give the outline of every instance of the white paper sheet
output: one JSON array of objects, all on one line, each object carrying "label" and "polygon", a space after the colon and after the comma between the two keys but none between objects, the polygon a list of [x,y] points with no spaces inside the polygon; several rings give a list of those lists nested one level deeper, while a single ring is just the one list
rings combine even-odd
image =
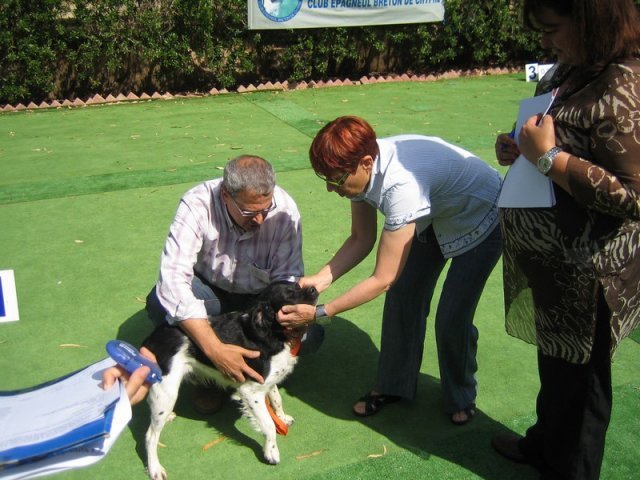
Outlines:
[{"label": "white paper sheet", "polygon": [[[504,180],[497,207],[504,208],[541,208],[550,207],[555,204],[555,198],[552,181],[542,173],[521,154],[509,169]],[[539,113],[546,114],[555,97],[553,91],[546,94],[522,100],[515,129],[515,139],[517,139],[522,126],[528,118]]]},{"label": "white paper sheet", "polygon": [[0,396],[0,452],[20,446],[27,446],[45,441],[55,441],[59,437],[101,417],[109,406],[115,408],[109,429],[104,436],[59,454],[0,470],[0,478],[7,480],[33,478],[62,471],[86,466],[95,463],[104,457],[131,418],[131,407],[125,389],[119,382],[106,392],[101,387],[103,370],[115,364],[112,359],[108,358],[88,367],[68,377],[29,391],[14,392],[3,392]]}]

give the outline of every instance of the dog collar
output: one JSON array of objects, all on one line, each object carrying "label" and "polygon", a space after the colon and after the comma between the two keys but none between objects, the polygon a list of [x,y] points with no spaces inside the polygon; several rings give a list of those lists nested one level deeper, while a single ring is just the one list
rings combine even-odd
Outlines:
[{"label": "dog collar", "polygon": [[298,356],[301,346],[301,339],[297,338],[290,338],[288,342],[290,347],[290,351],[291,355],[295,357]]}]

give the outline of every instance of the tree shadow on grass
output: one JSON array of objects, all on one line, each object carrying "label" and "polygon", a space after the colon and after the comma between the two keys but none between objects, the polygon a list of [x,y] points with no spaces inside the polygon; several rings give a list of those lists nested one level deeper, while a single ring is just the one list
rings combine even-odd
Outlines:
[{"label": "tree shadow on grass", "polygon": [[454,426],[443,412],[439,379],[426,374],[420,374],[416,401],[404,401],[385,407],[384,412],[363,419],[352,414],[352,405],[374,385],[379,352],[368,334],[349,321],[336,317],[326,328],[325,342],[317,353],[301,358],[292,377],[285,382],[284,387],[289,394],[298,398],[313,408],[335,418],[346,421],[360,422],[387,438],[396,445],[424,459],[435,456],[456,464],[484,479],[499,480],[518,478],[523,480],[538,478],[535,471],[527,466],[514,464],[499,456],[490,445],[490,438],[497,433],[511,431],[481,411],[483,398],[479,397],[479,407],[473,420],[465,426]]}]

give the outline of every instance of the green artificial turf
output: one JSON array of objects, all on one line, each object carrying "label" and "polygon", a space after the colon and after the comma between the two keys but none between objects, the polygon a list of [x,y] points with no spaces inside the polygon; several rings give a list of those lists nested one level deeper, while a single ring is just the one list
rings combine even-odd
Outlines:
[{"label": "green artificial turf", "polygon": [[[510,129],[521,98],[532,94],[534,86],[523,81],[521,74],[422,82],[403,82],[282,92],[222,95],[208,98],[160,100],[116,105],[0,114],[0,269],[15,270],[21,321],[0,325],[0,390],[18,389],[56,378],[105,357],[104,343],[115,337],[139,343],[152,328],[144,312],[144,298],[155,281],[161,249],[180,195],[197,182],[220,175],[225,161],[242,153],[257,153],[275,164],[278,182],[296,199],[303,216],[305,269],[312,274],[330,258],[350,230],[347,201],[327,192],[309,167],[307,153],[311,138],[324,123],[340,115],[357,114],[371,121],[380,136],[402,133],[437,135],[471,150],[498,169],[493,152],[496,133]],[[188,385],[184,387],[176,408],[178,419],[163,430],[159,455],[171,478],[358,479],[382,478],[487,479],[535,479],[535,471],[500,459],[489,447],[490,436],[505,429],[521,433],[533,422],[538,384],[534,348],[504,333],[500,264],[490,277],[475,318],[480,331],[478,416],[466,427],[454,427],[441,410],[438,372],[432,324],[429,320],[417,400],[391,406],[378,416],[360,419],[352,415],[351,406],[373,383],[379,345],[382,298],[343,314],[328,325],[325,343],[318,353],[301,359],[293,375],[281,387],[286,410],[297,419],[288,436],[278,438],[282,460],[277,468],[261,462],[261,438],[230,403],[219,414],[206,418],[193,412]],[[602,479],[633,479],[640,468],[639,426],[640,377],[636,371],[640,356],[639,333],[623,343],[613,365],[614,409]],[[106,458],[89,469],[66,472],[58,478],[144,479],[144,434],[149,418],[145,403],[134,407],[134,418]],[[372,272],[373,258],[369,258],[322,296],[328,300]]]}]

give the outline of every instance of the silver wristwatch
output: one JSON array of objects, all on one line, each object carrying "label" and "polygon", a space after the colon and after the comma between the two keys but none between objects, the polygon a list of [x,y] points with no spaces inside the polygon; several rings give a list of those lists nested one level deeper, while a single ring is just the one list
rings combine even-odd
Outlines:
[{"label": "silver wristwatch", "polygon": [[315,318],[317,319],[325,317],[328,317],[324,304],[317,304],[316,307]]},{"label": "silver wristwatch", "polygon": [[316,306],[315,323],[316,323],[320,325],[325,325],[330,323],[331,319],[327,314],[324,304],[319,304]]},{"label": "silver wristwatch", "polygon": [[548,151],[538,158],[537,163],[537,168],[542,174],[547,175],[551,169],[555,158],[563,150],[557,146],[548,150]]}]

